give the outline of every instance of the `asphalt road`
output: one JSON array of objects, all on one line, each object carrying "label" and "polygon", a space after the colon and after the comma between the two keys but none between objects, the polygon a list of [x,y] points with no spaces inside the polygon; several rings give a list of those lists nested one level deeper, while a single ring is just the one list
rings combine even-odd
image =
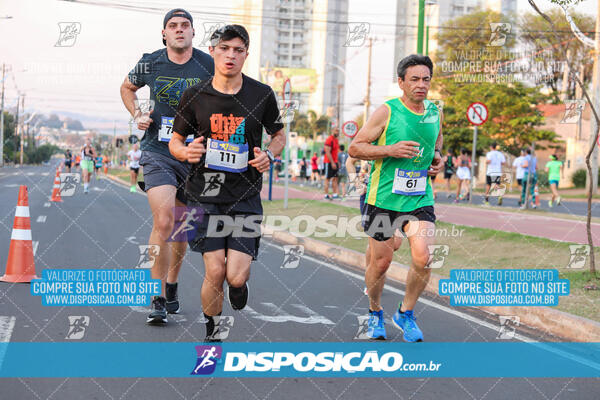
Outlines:
[{"label": "asphalt road", "polygon": [[[149,378],[13,378],[0,380],[0,399],[191,399],[210,398],[233,399],[452,399],[597,399],[600,392],[600,378],[588,379],[555,378],[425,379],[330,378],[324,379],[294,378],[279,379]],[[73,197],[65,197],[63,203],[48,203],[53,181],[53,168],[48,167],[0,168],[0,269],[5,267],[19,185],[28,185],[33,240],[38,243],[35,258],[38,276],[44,268],[135,268],[139,257],[139,245],[144,244],[149,235],[152,221],[146,198],[108,180],[93,180],[89,194],[84,195],[80,186]],[[259,259],[253,263],[248,307],[243,312],[234,312],[226,302],[222,315],[235,317],[227,341],[246,342],[354,342],[359,329],[358,318],[366,314],[367,300],[363,293],[362,273],[317,257],[303,256],[297,268],[281,269],[284,255],[281,244],[263,238]],[[14,329],[4,339],[16,342],[65,342],[69,327],[69,316],[89,316],[89,324],[81,341],[92,342],[202,342],[205,332],[200,305],[200,288],[204,268],[200,254],[188,252],[180,276],[181,315],[169,316],[170,323],[165,326],[149,326],[145,324],[147,310],[142,308],[120,307],[49,307],[41,305],[40,298],[31,296],[27,284],[0,283],[0,317],[14,317]],[[476,310],[450,308],[445,299],[426,295],[415,310],[427,342],[498,341],[499,325],[497,317]],[[402,296],[403,286],[389,280],[382,299],[386,311],[388,340],[402,343],[400,331],[394,328],[389,319]],[[554,341],[558,338],[521,326],[513,340]],[[156,354],[156,369],[168,368]],[[72,353],[73,362],[86,363]]]}]

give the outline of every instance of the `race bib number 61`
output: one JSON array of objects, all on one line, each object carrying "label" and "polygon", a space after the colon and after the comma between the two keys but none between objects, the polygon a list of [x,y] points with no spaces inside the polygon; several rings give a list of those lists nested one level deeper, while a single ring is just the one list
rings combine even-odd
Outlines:
[{"label": "race bib number 61", "polygon": [[395,174],[392,190],[394,194],[407,195],[422,195],[426,193],[427,179],[427,170],[422,170],[416,171],[397,168]]}]

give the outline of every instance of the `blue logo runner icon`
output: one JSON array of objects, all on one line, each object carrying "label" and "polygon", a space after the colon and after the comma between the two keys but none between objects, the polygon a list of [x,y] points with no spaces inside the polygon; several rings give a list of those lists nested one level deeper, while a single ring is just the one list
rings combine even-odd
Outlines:
[{"label": "blue logo runner icon", "polygon": [[200,345],[195,347],[198,357],[196,365],[194,369],[191,373],[191,375],[210,375],[215,371],[218,358],[221,359],[222,354],[222,350],[221,346]]}]

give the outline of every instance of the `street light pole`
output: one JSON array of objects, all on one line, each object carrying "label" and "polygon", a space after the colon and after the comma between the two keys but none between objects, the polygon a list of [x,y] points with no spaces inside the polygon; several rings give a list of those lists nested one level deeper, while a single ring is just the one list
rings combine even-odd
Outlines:
[{"label": "street light pole", "polygon": [[423,32],[425,13],[425,0],[419,0],[418,20],[417,45],[417,53],[422,55],[423,53]]},{"label": "street light pole", "polygon": [[0,108],[0,167],[4,166],[3,148],[4,136],[4,106],[5,84],[5,63],[2,66],[2,90]]}]

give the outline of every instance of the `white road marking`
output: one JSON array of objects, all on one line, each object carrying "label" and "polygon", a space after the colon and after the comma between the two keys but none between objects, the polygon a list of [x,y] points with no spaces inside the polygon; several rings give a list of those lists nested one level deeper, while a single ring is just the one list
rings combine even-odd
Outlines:
[{"label": "white road marking", "polygon": [[45,202],[43,206],[47,208],[51,206],[51,203],[49,202]]},{"label": "white road marking", "polygon": [[49,173],[48,172],[44,172],[39,175],[43,176],[49,176]]},{"label": "white road marking", "polygon": [[4,187],[17,187],[21,185],[18,184],[5,184]]},{"label": "white road marking", "polygon": [[291,306],[299,309],[310,316],[306,317],[298,316],[284,313],[279,307],[272,303],[260,303],[266,308],[275,315],[264,315],[259,313],[247,305],[242,312],[249,314],[249,316],[263,321],[280,323],[287,322],[294,322],[306,324],[316,324],[335,325],[332,321],[323,316],[319,315],[308,307],[300,304],[291,304]]},{"label": "white road marking", "polygon": [[40,241],[32,241],[33,253],[34,257],[35,256],[38,248],[39,242]]},{"label": "white road marking", "polygon": [[41,223],[45,223],[46,221],[47,216],[43,215],[39,215],[36,221],[36,222]]},{"label": "white road marking", "polygon": [[[16,316],[0,316],[0,343],[9,343],[13,332],[16,320]],[[0,347],[0,370],[2,367],[3,361],[5,355],[6,347]]]}]

